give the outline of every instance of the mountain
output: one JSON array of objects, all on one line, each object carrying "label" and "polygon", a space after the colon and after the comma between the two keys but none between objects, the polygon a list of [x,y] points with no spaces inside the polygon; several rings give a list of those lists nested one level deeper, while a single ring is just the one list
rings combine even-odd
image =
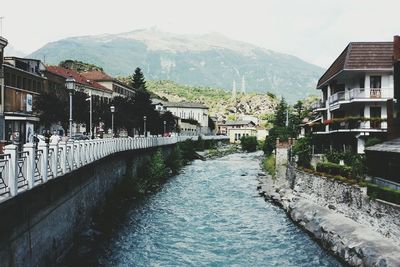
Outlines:
[{"label": "mountain", "polygon": [[28,54],[21,51],[15,49],[12,45],[8,45],[8,47],[7,45],[4,51],[5,56],[11,56],[20,57],[24,57]]},{"label": "mountain", "polygon": [[49,43],[33,53],[29,57],[41,59],[45,56],[47,64],[57,64],[61,61],[68,59],[78,60],[101,66],[108,73],[115,76],[129,76],[137,66],[141,67],[147,80],[171,80],[183,84],[197,86],[207,86],[231,89],[234,79],[240,92],[243,79],[246,91],[269,92],[286,97],[290,101],[300,99],[310,94],[316,94],[315,86],[317,79],[322,73],[323,69],[290,55],[279,53],[247,43],[230,39],[218,33],[213,33],[201,35],[185,35],[168,33],[153,28],[117,34],[106,34],[91,36],[72,37]]},{"label": "mountain", "polygon": [[210,115],[216,117],[219,121],[225,119],[234,119],[238,118],[242,115],[251,115],[257,117],[264,125],[273,115],[279,100],[273,94],[255,93],[238,94],[233,98],[231,92],[218,88],[186,86],[172,81],[147,81],[147,89],[159,97],[174,102],[191,102],[202,103],[209,107],[209,111]]}]

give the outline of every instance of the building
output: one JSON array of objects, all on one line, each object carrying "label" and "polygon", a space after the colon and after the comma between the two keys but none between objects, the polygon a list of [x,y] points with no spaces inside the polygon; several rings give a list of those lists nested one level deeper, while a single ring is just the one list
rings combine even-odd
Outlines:
[{"label": "building", "polygon": [[256,125],[254,122],[250,121],[243,121],[239,120],[241,121],[228,121],[223,125],[219,125],[219,133],[221,134],[225,134],[230,137],[230,141],[231,143],[235,143],[240,142],[240,139],[244,136],[257,136],[257,132]]},{"label": "building", "polygon": [[4,93],[4,112],[6,139],[12,141],[16,144],[22,144],[30,141],[37,126],[38,126],[39,118],[33,111],[33,106],[38,95],[43,92],[43,84],[46,79],[42,73],[45,67],[39,60],[14,57],[5,57],[3,62],[5,86]]},{"label": "building", "polygon": [[[188,122],[190,120],[198,122],[199,129],[197,134],[206,134],[210,133],[209,125],[208,107],[202,104],[197,103],[179,102],[170,102],[162,101],[155,99],[152,100],[153,105],[157,111],[162,112],[169,111],[175,116],[181,119],[180,122],[184,121]],[[178,125],[180,129],[182,129],[182,125]],[[191,126],[190,129],[194,129]]]},{"label": "building", "polygon": [[[58,66],[48,66],[45,71],[45,73],[47,76],[51,74],[53,78],[56,75],[62,78],[60,81],[64,78],[64,85],[66,78],[71,77],[75,79],[76,86],[76,90],[94,96],[102,97],[110,99],[113,97],[113,90],[106,87],[95,81],[87,79],[85,76],[75,71],[70,69],[66,69]],[[61,86],[61,84],[58,85]]]},{"label": "building", "polygon": [[5,91],[4,84],[4,70],[3,66],[4,54],[4,48],[7,46],[8,42],[6,39],[0,36],[0,92],[1,96],[0,103],[0,140],[1,144],[0,151],[2,151],[2,146],[3,146],[5,142],[3,141],[7,138],[5,135],[5,129],[4,110],[4,104],[3,106],[4,100],[4,89]]},{"label": "building", "polygon": [[96,82],[101,85],[108,89],[113,91],[113,97],[118,96],[130,97],[134,96],[135,92],[134,88],[131,87],[112,77],[105,73],[101,71],[91,71],[89,72],[85,72],[81,74],[87,79],[87,80]]},{"label": "building", "polygon": [[368,175],[372,182],[378,185],[385,187],[389,187],[396,190],[400,190],[400,175],[399,177],[400,169],[400,138],[396,138],[379,144],[368,147],[365,150],[368,169]]},{"label": "building", "polygon": [[349,44],[321,77],[318,82],[317,89],[322,91],[322,100],[314,106],[314,112],[318,114],[317,118],[307,123],[314,135],[319,135],[320,142],[337,148],[350,147],[359,153],[363,153],[366,139],[370,137],[377,137],[383,139],[391,138],[397,135],[399,130],[398,117],[399,110],[397,101],[400,93],[400,68],[399,64],[400,54],[400,36],[394,36],[394,42],[353,42]]},{"label": "building", "polygon": [[[88,95],[92,95],[93,101],[96,97],[99,101],[104,101],[109,102],[113,98],[114,94],[113,90],[108,88],[97,82],[89,79],[76,71],[56,66],[48,66],[43,72],[47,79],[45,82],[45,91],[51,91],[56,92],[62,90],[67,90],[65,87],[65,82],[67,78],[71,77],[75,79],[76,90],[82,92],[86,93]],[[73,123],[73,133],[81,133],[88,132],[86,125]],[[61,131],[62,129],[61,125],[53,125],[50,130],[57,130]]]}]

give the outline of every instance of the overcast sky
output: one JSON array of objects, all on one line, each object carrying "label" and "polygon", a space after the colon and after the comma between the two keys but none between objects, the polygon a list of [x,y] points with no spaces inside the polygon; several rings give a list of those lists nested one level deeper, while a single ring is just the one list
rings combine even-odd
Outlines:
[{"label": "overcast sky", "polygon": [[235,39],[245,41],[277,51],[295,55],[314,64],[326,67],[332,62],[350,41],[391,41],[394,34],[400,34],[400,0],[240,0],[115,0],[111,1],[89,0],[70,0],[66,1],[44,0],[2,0],[0,4],[0,16],[4,16],[3,25],[3,35],[15,49],[30,53],[49,42],[72,36],[123,32],[156,26],[168,32],[198,34],[210,32],[218,32]]}]

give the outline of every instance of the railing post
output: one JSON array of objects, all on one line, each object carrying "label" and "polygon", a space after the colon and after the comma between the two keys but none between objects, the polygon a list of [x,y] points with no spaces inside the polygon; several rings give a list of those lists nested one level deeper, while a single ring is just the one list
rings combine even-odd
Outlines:
[{"label": "railing post", "polygon": [[47,182],[48,178],[48,147],[46,143],[39,143],[39,149],[43,151],[42,154],[40,164],[41,162],[40,168],[42,176],[42,182],[45,183]]},{"label": "railing post", "polygon": [[9,168],[8,177],[8,181],[7,185],[9,189],[10,195],[11,196],[15,196],[17,193],[17,146],[15,145],[6,145],[4,149],[5,154],[9,154],[9,162],[8,166]]},{"label": "railing post", "polygon": [[59,144],[59,148],[61,149],[60,158],[60,165],[62,172],[63,175],[67,173],[67,153],[66,155],[67,147],[67,143],[65,141],[61,141]]},{"label": "railing post", "polygon": [[35,145],[32,143],[26,143],[25,145],[24,143],[23,150],[25,152],[27,152],[27,156],[25,164],[26,164],[26,177],[28,185],[28,189],[30,189],[34,187],[34,174],[35,154]]},{"label": "railing post", "polygon": [[50,161],[49,161],[51,164],[50,168],[53,174],[53,178],[57,177],[57,158],[58,148],[58,144],[50,144],[50,149],[54,150],[53,151],[51,155]]}]

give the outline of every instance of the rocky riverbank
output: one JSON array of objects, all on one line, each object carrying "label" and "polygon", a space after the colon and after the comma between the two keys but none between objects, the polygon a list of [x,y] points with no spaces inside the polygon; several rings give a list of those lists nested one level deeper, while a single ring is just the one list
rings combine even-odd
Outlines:
[{"label": "rocky riverbank", "polygon": [[[398,223],[400,209],[394,206],[387,208],[379,207],[359,201],[350,193],[348,188],[342,187],[335,187],[331,185],[323,190],[334,192],[331,196],[321,191],[312,193],[313,186],[293,176],[292,172],[287,179],[286,175],[279,175],[274,179],[268,175],[260,172],[260,192],[266,199],[278,205],[284,209],[289,217],[319,242],[325,248],[351,266],[400,266],[400,248],[397,236],[399,230]],[[358,212],[352,212],[353,206]],[[340,198],[340,196],[347,196],[347,198]],[[344,192],[339,192],[339,188]]]}]

